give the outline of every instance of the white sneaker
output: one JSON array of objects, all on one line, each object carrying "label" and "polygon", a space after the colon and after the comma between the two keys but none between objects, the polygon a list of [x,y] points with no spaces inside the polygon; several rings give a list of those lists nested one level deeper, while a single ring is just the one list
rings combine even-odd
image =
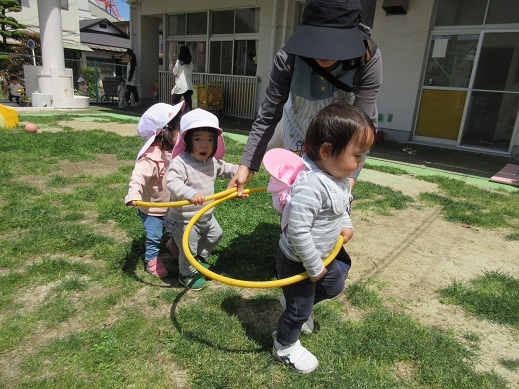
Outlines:
[{"label": "white sneaker", "polygon": [[310,373],[316,369],[318,365],[318,361],[316,357],[304,347],[301,344],[299,340],[294,344],[287,346],[283,346],[276,340],[277,332],[273,332],[272,336],[274,341],[272,352],[273,357],[278,361],[301,373]]},{"label": "white sneaker", "polygon": [[[308,334],[311,334],[313,331],[315,327],[313,318],[310,316],[307,321],[303,324],[302,329],[302,331]],[[286,300],[283,294],[280,299],[280,303],[283,309],[286,309]]]}]

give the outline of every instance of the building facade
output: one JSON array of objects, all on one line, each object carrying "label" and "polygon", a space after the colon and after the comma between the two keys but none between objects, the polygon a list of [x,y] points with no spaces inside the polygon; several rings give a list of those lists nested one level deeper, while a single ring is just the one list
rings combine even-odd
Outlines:
[{"label": "building facade", "polygon": [[[365,12],[364,22],[372,28],[372,36],[383,53],[384,79],[378,100],[380,130],[384,130],[386,139],[399,142],[413,142],[498,155],[510,155],[519,159],[519,0],[364,0],[363,4]],[[263,99],[274,54],[286,41],[299,22],[304,3],[296,0],[194,0],[187,2],[160,0],[128,0],[130,7],[130,38],[140,63],[142,97],[151,97],[153,81],[173,63],[179,46],[186,43],[191,49],[198,73],[256,78],[255,103],[256,109]],[[163,50],[162,64],[156,55]],[[161,40],[164,48],[158,48]]]}]

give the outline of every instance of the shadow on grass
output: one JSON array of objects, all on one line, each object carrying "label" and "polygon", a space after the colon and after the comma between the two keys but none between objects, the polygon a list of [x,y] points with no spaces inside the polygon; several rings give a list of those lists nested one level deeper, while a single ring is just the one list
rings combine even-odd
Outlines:
[{"label": "shadow on grass", "polygon": [[278,246],[279,236],[279,226],[274,223],[267,223],[263,222],[258,224],[252,232],[247,234],[238,235],[223,247],[221,245],[215,249],[213,253],[218,259],[212,270],[217,273],[224,275],[228,277],[242,280],[263,281],[275,279],[277,275],[275,265],[275,254]]}]

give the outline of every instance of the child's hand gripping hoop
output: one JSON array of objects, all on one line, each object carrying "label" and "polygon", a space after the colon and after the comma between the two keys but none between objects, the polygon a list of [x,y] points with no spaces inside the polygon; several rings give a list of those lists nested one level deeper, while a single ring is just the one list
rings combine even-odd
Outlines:
[{"label": "child's hand gripping hoop", "polygon": [[[205,268],[195,259],[190,250],[188,240],[190,231],[196,222],[206,211],[224,201],[237,197],[237,188],[232,188],[206,197],[206,201],[214,200],[203,207],[195,214],[188,224],[184,233],[182,240],[182,246],[188,260],[200,273],[207,277],[228,285],[246,288],[270,288],[286,286],[303,280],[309,277],[308,272],[303,272],[297,275],[281,279],[268,281],[252,281],[235,279],[217,274]],[[148,202],[136,201],[136,205],[144,206],[165,207],[170,207],[181,206],[191,204],[190,200],[184,200],[173,202]],[[341,234],[338,240],[329,256],[322,262],[326,267],[337,255],[343,244],[343,238]],[[244,194],[247,194],[267,191],[266,187],[244,189]]]}]

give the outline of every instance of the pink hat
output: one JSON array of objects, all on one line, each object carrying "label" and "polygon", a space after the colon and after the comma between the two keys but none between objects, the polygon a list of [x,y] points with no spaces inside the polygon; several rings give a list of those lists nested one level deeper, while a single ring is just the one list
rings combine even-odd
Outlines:
[{"label": "pink hat", "polygon": [[147,150],[154,141],[156,137],[171,120],[184,110],[185,102],[182,102],[173,106],[165,103],[157,103],[150,107],[142,116],[139,122],[137,130],[140,136],[146,139],[146,142],[137,155],[137,159],[139,159],[143,153]]},{"label": "pink hat", "polygon": [[218,118],[212,113],[202,109],[198,108],[188,112],[182,117],[180,125],[180,133],[172,154],[172,158],[174,158],[187,149],[184,138],[188,131],[192,129],[207,128],[213,128],[217,130],[218,138],[217,149],[214,158],[221,159],[225,153],[225,147],[224,140],[222,136],[223,131],[219,126]]},{"label": "pink hat", "polygon": [[283,230],[288,223],[288,213],[285,211],[290,201],[290,187],[294,182],[298,174],[305,166],[302,158],[291,151],[280,148],[275,148],[268,151],[263,158],[263,164],[271,176],[268,186],[267,191],[272,193],[273,203],[274,206],[282,215],[281,225]]}]

